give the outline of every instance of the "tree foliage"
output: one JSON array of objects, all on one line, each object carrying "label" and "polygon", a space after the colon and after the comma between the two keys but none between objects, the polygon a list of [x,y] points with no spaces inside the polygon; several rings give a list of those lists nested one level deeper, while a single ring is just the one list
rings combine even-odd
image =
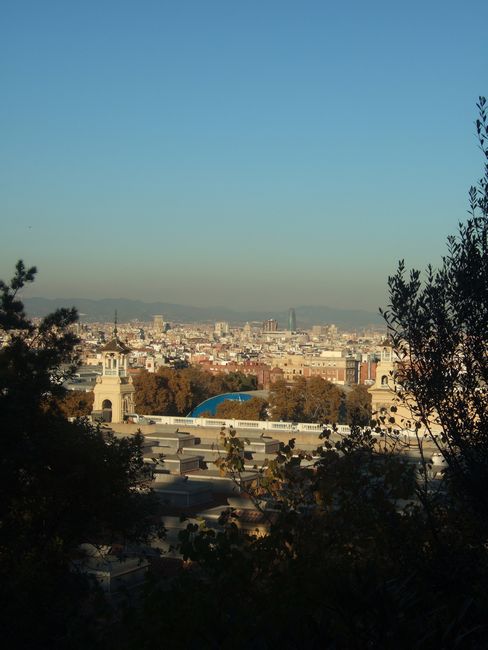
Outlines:
[{"label": "tree foliage", "polygon": [[372,416],[372,399],[367,386],[360,384],[356,386],[347,394],[345,403],[347,424],[350,424],[360,426],[368,426],[371,424]]},{"label": "tree foliage", "polygon": [[[386,417],[372,431],[353,426],[350,435],[341,437],[332,426],[323,431],[319,446],[312,452],[298,449],[294,440],[282,445],[278,454],[258,469],[259,479],[246,493],[256,512],[267,522],[268,534],[241,530],[239,511],[226,509],[214,529],[192,521],[181,531],[179,547],[186,561],[172,582],[154,576],[138,609],[129,610],[104,637],[104,646],[127,650],[146,648],[310,648],[486,648],[488,595],[488,554],[486,542],[487,417],[486,371],[486,266],[488,257],[488,166],[484,177],[471,194],[471,217],[449,241],[449,251],[439,271],[429,270],[424,283],[416,270],[406,277],[403,263],[390,281],[390,304],[386,317],[394,345],[401,358],[396,377],[400,398],[411,405],[413,420],[426,427],[433,421],[443,426],[444,440],[439,446],[449,463],[449,471],[438,480],[428,480],[429,464],[422,444],[416,449],[418,460],[413,460]],[[315,416],[316,403],[326,403],[332,389],[315,381],[307,403],[308,382],[301,378],[294,386],[276,385],[273,407],[286,414],[283,420]],[[221,471],[237,479],[244,468],[243,443],[233,428],[221,441],[227,453],[216,460]],[[485,101],[480,99],[477,127],[482,151],[488,161]],[[35,501],[38,473],[50,474],[52,450],[32,475],[34,486],[17,481]],[[66,532],[49,539],[58,551]],[[23,324],[20,310],[13,309],[10,320]],[[28,527],[37,514],[28,510],[23,524]],[[49,403],[49,390],[38,393],[39,402]],[[28,428],[29,440],[46,428]],[[21,500],[10,502],[10,508],[30,506]],[[350,414],[363,402],[356,394]],[[5,594],[10,594],[13,580],[5,570],[9,584]],[[14,576],[22,578],[21,567],[15,567]],[[47,544],[48,557],[57,557]],[[42,511],[42,499],[34,503]]]},{"label": "tree foliage", "polygon": [[86,392],[85,391],[69,390],[62,398],[58,400],[58,406],[62,414],[67,418],[89,417],[93,409],[94,396],[93,391]]},{"label": "tree foliage", "polygon": [[121,440],[92,427],[86,421],[68,422],[57,405],[65,394],[62,383],[67,378],[60,369],[62,365],[76,363],[74,351],[76,340],[71,327],[77,317],[75,309],[59,309],[35,326],[26,316],[17,293],[35,277],[35,268],[28,269],[19,261],[11,283],[0,282],[0,328],[6,344],[0,350],[0,411],[2,415],[2,451],[0,463],[0,594],[2,602],[3,636],[9,647],[65,647],[76,629],[81,647],[97,624],[91,608],[91,597],[82,578],[72,571],[72,562],[81,543],[108,544],[130,540],[144,542],[153,531],[155,503],[145,488],[149,476],[143,462],[140,437]]},{"label": "tree foliage", "polygon": [[454,484],[469,495],[469,502],[480,510],[484,521],[488,522],[488,499],[485,492],[488,479],[488,358],[487,353],[488,331],[488,129],[486,101],[482,96],[478,102],[479,118],[475,124],[484,159],[484,174],[477,185],[469,191],[470,208],[468,221],[459,224],[458,233],[448,238],[447,252],[439,269],[435,270],[429,266],[424,277],[418,270],[406,271],[404,261],[400,262],[396,274],[389,278],[390,304],[384,314],[393,344],[401,361],[396,378],[401,398],[410,406],[413,421],[429,426],[439,425],[444,433],[442,451],[448,463]]},{"label": "tree foliage", "polygon": [[284,380],[277,380],[272,386],[270,396],[271,419],[276,420],[323,423],[328,422],[338,422],[342,414],[341,408],[344,398],[344,394],[342,390],[330,382],[319,377],[313,377],[309,379],[298,377],[290,387]]},{"label": "tree foliage", "polygon": [[[404,263],[390,280],[390,305],[385,315],[400,362],[396,375],[399,398],[411,406],[416,431],[434,421],[444,428],[443,442],[438,443],[450,467],[441,479],[429,480],[430,464],[421,438],[417,450],[406,449],[391,425],[394,411],[376,422],[373,432],[353,426],[351,434],[341,439],[332,429],[324,430],[322,443],[313,454],[298,450],[293,439],[261,469],[258,483],[248,493],[257,511],[268,520],[268,535],[239,532],[239,514],[230,508],[216,530],[192,523],[181,533],[181,549],[189,565],[168,590],[155,582],[135,624],[128,624],[126,640],[128,648],[157,647],[161,638],[173,638],[173,647],[190,647],[197,637],[199,647],[272,648],[486,648],[488,595],[488,554],[486,542],[486,487],[488,476],[487,418],[488,262],[488,168],[485,164],[485,176],[471,193],[471,216],[452,239],[439,272],[429,269],[424,282],[416,270],[406,277]],[[275,416],[297,420],[305,416],[307,382],[302,378],[290,387],[278,382],[271,398]],[[228,456],[217,461],[221,469],[237,475],[243,470],[242,443],[232,431],[223,441]],[[485,101],[480,98],[477,128],[483,153],[488,161]],[[350,419],[367,411],[366,395],[359,389],[349,402]],[[411,452],[416,451],[418,460],[412,463]],[[322,402],[323,387],[316,385]]]},{"label": "tree foliage", "polygon": [[239,372],[214,374],[200,370],[198,367],[179,369],[160,367],[156,373],[143,372],[134,378],[136,410],[140,413],[159,415],[180,415],[185,416],[203,401],[218,394],[246,390],[254,390],[256,386],[256,378]]},{"label": "tree foliage", "polygon": [[338,422],[341,416],[341,408],[344,398],[344,394],[342,390],[330,382],[319,377],[312,377],[306,382],[303,406],[304,421],[324,423],[327,422],[334,423]]},{"label": "tree foliage", "polygon": [[216,409],[216,417],[220,418],[246,420],[267,420],[267,408],[268,404],[266,400],[256,397],[252,397],[251,399],[244,401],[230,400],[226,400],[218,405]]},{"label": "tree foliage", "polygon": [[[190,522],[180,535],[180,549],[189,565],[170,586],[153,581],[139,615],[127,622],[125,647],[161,647],[161,639],[172,638],[172,647],[189,648],[197,637],[199,647],[363,648],[368,647],[484,647],[488,567],[484,538],[455,502],[432,501],[427,510],[417,498],[416,468],[400,450],[394,437],[381,450],[372,434],[355,429],[350,437],[331,443],[329,431],[325,433],[324,448],[316,451],[318,458],[313,467],[303,464],[311,458],[290,441],[262,471],[259,483],[249,494],[261,515],[268,520],[268,535],[240,531],[239,516],[230,508],[216,529]],[[225,439],[226,458],[217,460],[221,469],[236,477],[243,470],[242,441],[231,431]],[[476,587],[473,591],[473,569],[476,577]]]},{"label": "tree foliage", "polygon": [[271,419],[277,421],[281,420],[288,421],[300,421],[300,417],[303,411],[302,402],[303,390],[299,390],[303,385],[303,381],[299,381],[299,385],[295,386],[295,390],[289,387],[285,380],[280,379],[273,383],[270,393],[270,399]]}]

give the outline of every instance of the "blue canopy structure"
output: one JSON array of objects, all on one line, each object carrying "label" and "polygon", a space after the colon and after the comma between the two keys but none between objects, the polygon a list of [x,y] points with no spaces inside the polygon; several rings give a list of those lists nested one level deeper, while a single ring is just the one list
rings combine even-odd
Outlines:
[{"label": "blue canopy structure", "polygon": [[215,416],[218,405],[227,400],[243,402],[251,399],[254,395],[244,392],[232,392],[218,395],[210,398],[204,401],[194,408],[192,412],[187,417],[198,417],[205,412],[209,412]]}]

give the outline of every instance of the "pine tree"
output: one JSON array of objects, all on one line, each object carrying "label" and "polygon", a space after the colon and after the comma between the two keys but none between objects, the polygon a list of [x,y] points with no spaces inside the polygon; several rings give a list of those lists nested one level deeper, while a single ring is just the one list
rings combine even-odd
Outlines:
[{"label": "pine tree", "polygon": [[17,293],[36,276],[36,268],[27,269],[20,261],[10,284],[0,282],[0,331],[5,345],[0,350],[0,412],[2,416],[2,451],[0,458],[0,585],[2,636],[8,647],[88,647],[96,642],[96,625],[100,622],[92,608],[93,602],[91,592],[82,578],[71,571],[80,543],[107,544],[147,540],[153,531],[153,516],[156,504],[147,488],[148,475],[143,462],[140,436],[122,440],[93,427],[86,421],[68,422],[57,406],[64,393],[62,384],[67,375],[60,367],[76,363],[76,339],[72,326],[78,317],[75,309],[61,309],[47,316],[37,326],[27,318]]}]

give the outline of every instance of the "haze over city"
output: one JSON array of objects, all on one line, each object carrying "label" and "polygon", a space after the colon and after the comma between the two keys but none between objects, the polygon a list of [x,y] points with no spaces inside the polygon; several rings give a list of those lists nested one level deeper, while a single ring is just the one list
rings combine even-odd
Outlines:
[{"label": "haze over city", "polygon": [[342,6],[323,2],[203,2],[5,3],[1,28],[0,49],[4,98],[0,106],[3,136],[0,156],[2,233],[0,247],[0,277],[8,279],[17,258],[40,268],[36,283],[24,295],[49,297],[128,298],[203,306],[222,305],[234,309],[283,309],[293,305],[318,305],[373,310],[386,302],[386,280],[400,257],[421,268],[442,258],[445,238],[466,215],[468,187],[479,178],[480,160],[474,137],[475,102],[486,76],[485,2],[352,2]]}]

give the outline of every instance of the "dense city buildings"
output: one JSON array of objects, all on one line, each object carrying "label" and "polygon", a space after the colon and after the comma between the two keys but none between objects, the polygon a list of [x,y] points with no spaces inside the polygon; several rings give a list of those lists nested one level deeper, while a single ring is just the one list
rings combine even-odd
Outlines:
[{"label": "dense city buildings", "polygon": [[[277,321],[271,319],[263,323],[247,323],[242,326],[234,326],[227,322],[192,324],[165,323],[162,316],[155,316],[151,323],[134,322],[118,325],[117,341],[127,349],[124,367],[117,367],[117,373],[124,373],[127,378],[132,377],[144,370],[154,374],[161,367],[180,368],[194,366],[215,374],[240,372],[256,376],[258,388],[267,389],[280,378],[291,384],[297,377],[319,377],[339,386],[352,386],[356,384],[374,385],[377,363],[383,353],[384,331],[343,331],[333,324],[318,324],[307,330],[279,330]],[[107,377],[115,370],[106,366],[107,349],[113,344],[113,323],[84,323],[76,329],[81,339],[80,356],[83,365]]]}]

